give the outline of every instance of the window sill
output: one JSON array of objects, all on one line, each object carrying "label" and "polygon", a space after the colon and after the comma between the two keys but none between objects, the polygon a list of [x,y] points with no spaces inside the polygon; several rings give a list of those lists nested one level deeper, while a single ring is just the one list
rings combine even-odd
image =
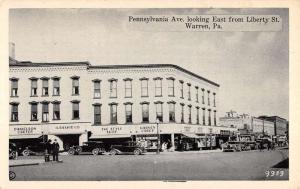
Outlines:
[{"label": "window sill", "polygon": [[112,99],[118,98],[116,97],[108,97]]},{"label": "window sill", "polygon": [[150,96],[140,96],[143,98],[148,98]]},{"label": "window sill", "polygon": [[59,94],[57,95],[51,95],[54,96],[61,96]]},{"label": "window sill", "polygon": [[19,120],[10,120],[10,122],[19,122]]},{"label": "window sill", "polygon": [[101,126],[101,123],[95,123],[97,124],[92,124],[92,126]]},{"label": "window sill", "polygon": [[49,95],[41,95],[41,97],[49,97]]},{"label": "window sill", "polygon": [[32,95],[29,97],[38,97],[38,95]]},{"label": "window sill", "polygon": [[62,119],[51,119],[54,121],[60,121]]},{"label": "window sill", "polygon": [[182,99],[184,99],[184,97],[179,97]]},{"label": "window sill", "polygon": [[162,95],[155,95],[155,97],[162,97]]},{"label": "window sill", "polygon": [[18,98],[20,96],[9,96],[12,98]]},{"label": "window sill", "polygon": [[95,97],[92,99],[101,99],[101,97]]},{"label": "window sill", "polygon": [[80,120],[80,118],[72,118],[72,120]]},{"label": "window sill", "polygon": [[175,97],[175,95],[168,95],[168,97]]},{"label": "window sill", "polygon": [[132,98],[132,96],[126,96],[123,98]]},{"label": "window sill", "polygon": [[35,120],[29,120],[32,121],[38,121],[38,119],[33,119]]},{"label": "window sill", "polygon": [[72,96],[79,96],[79,94],[72,94]]}]

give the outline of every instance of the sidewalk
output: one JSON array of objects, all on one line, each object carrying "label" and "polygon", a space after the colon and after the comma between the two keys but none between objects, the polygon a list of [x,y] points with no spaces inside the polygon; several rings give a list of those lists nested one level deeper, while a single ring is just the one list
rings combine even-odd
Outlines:
[{"label": "sidewalk", "polygon": [[46,162],[45,161],[44,159],[17,159],[15,160],[9,160],[9,167],[23,166],[30,165],[38,165]]},{"label": "sidewalk", "polygon": [[[183,154],[181,153],[190,154],[188,153],[192,154],[196,154],[209,153],[215,153],[222,152],[222,150],[220,149],[217,149],[213,150],[207,150],[191,151],[164,151],[159,153],[164,155],[169,154]],[[146,152],[145,154],[147,155],[147,154],[151,155],[149,154],[156,154],[156,152]]]}]

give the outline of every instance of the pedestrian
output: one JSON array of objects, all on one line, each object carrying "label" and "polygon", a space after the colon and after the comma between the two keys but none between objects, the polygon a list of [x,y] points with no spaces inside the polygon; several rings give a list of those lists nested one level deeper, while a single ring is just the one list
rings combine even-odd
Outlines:
[{"label": "pedestrian", "polygon": [[263,149],[263,140],[261,140],[259,145],[260,149],[261,152]]},{"label": "pedestrian", "polygon": [[53,161],[58,161],[58,155],[59,149],[59,145],[56,139],[54,139],[54,143],[52,145]]},{"label": "pedestrian", "polygon": [[50,155],[52,152],[51,151],[51,147],[52,143],[51,145],[51,139],[50,139],[46,142],[45,146],[46,150],[45,148],[45,159],[46,157],[47,161],[50,161]]}]

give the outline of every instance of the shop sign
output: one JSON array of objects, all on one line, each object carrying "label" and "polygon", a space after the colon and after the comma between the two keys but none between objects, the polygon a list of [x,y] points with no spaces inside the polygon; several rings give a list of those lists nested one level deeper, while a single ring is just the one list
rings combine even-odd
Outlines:
[{"label": "shop sign", "polygon": [[104,134],[120,134],[121,130],[122,132],[122,127],[102,127],[100,132]]},{"label": "shop sign", "polygon": [[41,134],[41,126],[10,126],[10,135],[28,135],[37,134]]},{"label": "shop sign", "polygon": [[135,133],[138,134],[150,134],[157,133],[157,127],[153,125],[147,125],[143,126],[139,126],[135,127],[136,129]]},{"label": "shop sign", "polygon": [[[48,134],[55,133],[67,133],[65,134],[74,133],[84,133],[85,131],[84,127],[79,125],[48,125],[44,127],[45,129],[45,131],[49,131],[48,132]],[[44,132],[46,133],[47,133],[47,132]]]},{"label": "shop sign", "polygon": [[187,133],[192,132],[192,130],[190,126],[184,126],[183,130],[185,130],[183,131]]}]

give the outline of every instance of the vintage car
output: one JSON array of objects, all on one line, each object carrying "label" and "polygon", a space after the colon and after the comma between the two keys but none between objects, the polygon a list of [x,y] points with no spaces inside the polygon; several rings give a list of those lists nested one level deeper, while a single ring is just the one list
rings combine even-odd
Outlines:
[{"label": "vintage car", "polygon": [[16,159],[17,157],[17,147],[15,143],[11,143],[10,141],[9,146],[9,159]]},{"label": "vintage car", "polygon": [[110,150],[110,155],[127,154],[129,154],[140,155],[146,152],[146,149],[137,143],[135,142],[125,142],[127,143],[123,143],[111,145]]},{"label": "vintage car", "polygon": [[41,142],[37,142],[39,143],[25,144],[20,144],[18,148],[18,153],[24,155],[22,156],[38,155],[44,154],[45,148],[45,143]]},{"label": "vintage car", "polygon": [[229,141],[227,142],[223,144],[222,143],[222,148],[223,152],[235,152],[242,151],[253,150],[258,148],[257,145],[258,144],[254,141]]},{"label": "vintage car", "polygon": [[105,152],[104,143],[100,142],[92,141],[87,141],[89,142],[84,142],[83,145],[79,146],[80,145],[70,147],[69,151],[68,149],[68,154],[71,155],[76,155],[88,153],[92,153],[93,155],[97,155],[101,154]]}]

